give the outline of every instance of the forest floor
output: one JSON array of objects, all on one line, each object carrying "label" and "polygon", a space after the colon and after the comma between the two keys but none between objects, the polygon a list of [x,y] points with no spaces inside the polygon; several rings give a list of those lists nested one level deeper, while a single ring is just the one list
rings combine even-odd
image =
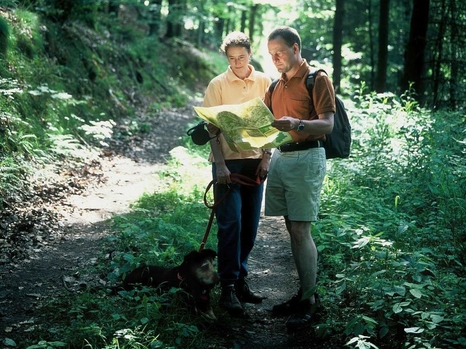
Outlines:
[{"label": "forest floor", "polygon": [[[149,120],[141,115],[139,122],[150,123],[150,132],[133,136],[115,138],[83,167],[72,169],[64,167],[56,171],[59,179],[34,185],[35,193],[21,200],[5,199],[0,218],[0,348],[7,348],[5,338],[17,338],[32,330],[39,320],[41,303],[65,288],[72,290],[100,280],[98,275],[83,275],[102,253],[105,240],[111,233],[109,218],[129,211],[131,203],[135,201],[145,192],[151,192],[159,171],[165,166],[170,150],[179,145],[179,138],[185,134],[189,123],[195,119],[191,105],[180,109],[166,111],[156,120]],[[262,216],[256,244],[251,256],[249,283],[251,288],[267,298],[259,305],[246,305],[246,316],[242,318],[230,318],[227,313],[217,313],[218,322],[205,327],[212,341],[208,348],[334,348],[338,346],[316,340],[313,328],[297,333],[288,333],[285,324],[287,318],[272,318],[270,311],[273,305],[289,299],[297,290],[297,278],[290,250],[288,237],[282,219]],[[124,132],[125,125],[116,125]],[[203,232],[198,233],[201,242]]]}]

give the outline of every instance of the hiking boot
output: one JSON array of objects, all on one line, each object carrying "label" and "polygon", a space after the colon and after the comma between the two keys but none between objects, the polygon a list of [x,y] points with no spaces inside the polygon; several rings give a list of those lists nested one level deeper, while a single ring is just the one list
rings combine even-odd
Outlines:
[{"label": "hiking boot", "polygon": [[236,293],[234,285],[223,286],[221,293],[219,301],[221,307],[231,314],[236,315],[243,313],[243,308],[241,304],[236,295]]},{"label": "hiking boot", "polygon": [[235,286],[237,297],[240,302],[248,303],[252,303],[256,304],[261,303],[264,298],[252,292],[248,285],[244,279],[239,279],[235,284]]},{"label": "hiking boot", "polygon": [[312,306],[309,299],[306,299],[301,301],[296,305],[297,309],[289,319],[286,323],[287,329],[291,331],[302,329],[309,326],[313,322],[314,318],[313,315]]},{"label": "hiking boot", "polygon": [[291,331],[300,329],[304,328],[308,326],[313,322],[320,318],[320,314],[323,310],[321,304],[320,299],[317,293],[314,293],[315,303],[311,305],[310,299],[300,300],[295,306],[295,311],[286,323],[287,328]]},{"label": "hiking boot", "polygon": [[287,301],[283,303],[273,306],[272,311],[272,316],[278,317],[283,316],[287,316],[292,315],[295,311],[299,309],[299,304],[301,300],[302,294],[302,289],[300,288],[297,294]]}]

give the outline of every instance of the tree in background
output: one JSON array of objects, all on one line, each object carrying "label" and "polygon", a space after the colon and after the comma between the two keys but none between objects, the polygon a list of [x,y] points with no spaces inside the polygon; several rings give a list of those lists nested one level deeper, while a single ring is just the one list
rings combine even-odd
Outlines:
[{"label": "tree in background", "polygon": [[427,40],[427,31],[429,20],[429,12],[430,0],[413,0],[413,5],[409,38],[405,53],[404,71],[401,88],[406,91],[409,87],[409,84],[412,83],[414,88],[418,95],[422,94],[422,76],[424,68],[425,58],[425,51]]},{"label": "tree in background", "polygon": [[388,49],[389,27],[389,8],[390,0],[381,0],[380,3],[379,29],[378,32],[378,55],[377,74],[375,84],[375,88],[377,92],[385,92],[386,86],[386,81],[388,58]]},{"label": "tree in background", "polygon": [[424,99],[429,100],[433,95],[433,104],[436,109],[446,106],[453,109],[462,108],[466,105],[465,83],[466,77],[466,3],[453,0],[442,0],[434,1],[432,0],[430,10],[430,22],[434,28],[428,31],[428,40],[433,43],[428,46],[430,50],[426,57],[428,67],[432,72],[431,79],[424,82],[424,86],[429,86],[420,92],[432,91],[432,94],[426,95],[424,92]]},{"label": "tree in background", "polygon": [[340,87],[342,67],[342,54],[343,32],[343,21],[345,14],[344,10],[345,0],[336,0],[333,31],[333,69],[333,82],[336,92],[339,92],[341,87]]},{"label": "tree in background", "polygon": [[[466,3],[453,0],[377,0],[301,0],[279,3],[266,3],[262,0],[239,0],[234,2],[227,0],[94,0],[31,0],[16,2],[40,12],[57,23],[68,21],[80,21],[86,25],[93,26],[95,15],[108,16],[110,20],[120,20],[119,33],[113,34],[125,38],[135,30],[147,35],[162,38],[179,38],[203,48],[216,49],[224,36],[235,29],[245,31],[254,43],[259,44],[264,38],[264,32],[277,25],[290,25],[297,28],[301,34],[303,55],[310,63],[333,67],[333,79],[336,90],[341,92],[342,79],[347,84],[357,86],[363,83],[370,91],[403,93],[412,85],[419,100],[431,105],[458,108],[466,101],[466,65],[464,52],[466,48]],[[126,20],[129,14],[132,20]]]},{"label": "tree in background", "polygon": [[168,0],[167,28],[165,36],[166,38],[181,37],[183,32],[184,24],[184,16],[187,12],[188,14],[187,7],[188,9],[186,0]]},{"label": "tree in background", "polygon": [[162,0],[152,0],[151,2],[150,0],[149,11],[149,35],[155,36],[159,35],[162,19],[161,11],[162,7]]},{"label": "tree in background", "polygon": [[2,17],[0,17],[0,59],[5,59],[7,55],[8,48],[9,32],[9,26],[7,21]]}]

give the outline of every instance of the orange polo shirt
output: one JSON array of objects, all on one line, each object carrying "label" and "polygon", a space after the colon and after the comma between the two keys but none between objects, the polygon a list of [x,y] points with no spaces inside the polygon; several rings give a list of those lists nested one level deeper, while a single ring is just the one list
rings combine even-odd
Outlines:
[{"label": "orange polo shirt", "polygon": [[[273,112],[275,119],[278,119],[284,116],[288,116],[305,120],[313,120],[319,118],[319,114],[336,111],[335,100],[335,94],[333,85],[328,76],[321,72],[316,76],[313,89],[313,104],[310,98],[306,85],[306,80],[311,69],[307,62],[303,60],[302,64],[294,76],[287,81],[284,73],[277,83],[272,94],[268,90],[263,101]],[[311,135],[299,132],[293,130],[289,132],[292,137],[294,142],[300,142],[318,140],[325,140],[325,135]]]},{"label": "orange polo shirt", "polygon": [[[243,79],[238,78],[233,72],[230,67],[223,73],[217,76],[211,80],[206,90],[203,102],[203,107],[211,107],[220,105],[237,104],[243,103],[258,97],[262,99],[272,80],[265,73],[256,71],[252,65],[249,65],[251,72],[247,78]],[[250,151],[244,151],[237,147],[238,152],[232,151],[221,133],[219,139],[224,159],[226,160],[245,159],[257,159],[262,157],[262,153],[261,149],[257,149]],[[211,153],[208,160],[213,162],[213,157]]]}]

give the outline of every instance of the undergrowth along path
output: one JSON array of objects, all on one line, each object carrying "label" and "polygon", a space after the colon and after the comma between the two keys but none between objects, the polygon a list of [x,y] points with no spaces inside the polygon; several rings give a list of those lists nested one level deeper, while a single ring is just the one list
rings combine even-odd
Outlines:
[{"label": "undergrowth along path", "polygon": [[[86,270],[95,263],[102,252],[105,240],[111,233],[109,218],[129,211],[131,203],[135,202],[144,192],[152,192],[157,181],[157,174],[165,166],[171,150],[179,145],[179,141],[195,118],[192,106],[164,112],[157,120],[149,120],[142,116],[137,122],[150,124],[150,132],[110,140],[108,148],[102,150],[98,157],[74,174],[82,179],[82,190],[61,192],[60,201],[48,200],[46,207],[36,207],[31,203],[29,213],[46,211],[53,212],[58,219],[41,239],[41,243],[35,243],[25,258],[0,265],[0,343],[5,343],[5,338],[15,338],[32,330],[40,321],[42,301],[65,289],[73,293],[99,282],[99,276],[86,274]],[[251,255],[249,282],[252,289],[266,297],[261,305],[246,305],[246,317],[240,319],[232,318],[226,313],[218,313],[219,321],[203,330],[211,340],[211,348],[323,348],[327,346],[312,341],[312,329],[298,334],[287,333],[285,324],[286,318],[274,318],[269,314],[272,306],[290,298],[297,290],[297,278],[289,245],[288,237],[281,218],[261,217],[256,246]],[[203,236],[199,231],[199,242]]]},{"label": "undergrowth along path", "polygon": [[[87,265],[97,262],[104,241],[110,231],[108,219],[115,215],[129,212],[131,203],[135,202],[143,193],[153,191],[157,178],[157,174],[166,164],[170,150],[179,145],[179,141],[194,118],[192,105],[182,108],[165,111],[156,119],[149,119],[144,116],[138,117],[138,122],[149,124],[150,132],[111,139],[107,148],[103,149],[91,160],[76,171],[68,169],[61,171],[55,183],[58,190],[39,191],[34,195],[37,199],[12,205],[2,218],[3,225],[7,226],[24,217],[24,221],[19,224],[8,243],[8,256],[4,248],[0,260],[0,343],[4,344],[4,339],[29,330],[34,326],[39,315],[41,301],[54,294],[59,289],[76,287],[85,287],[87,276],[81,274]],[[61,184],[79,181],[80,190],[72,190],[73,186]],[[125,128],[125,121],[116,126],[116,130]],[[24,229],[24,222],[30,222]],[[40,187],[41,183],[34,185]]]}]

